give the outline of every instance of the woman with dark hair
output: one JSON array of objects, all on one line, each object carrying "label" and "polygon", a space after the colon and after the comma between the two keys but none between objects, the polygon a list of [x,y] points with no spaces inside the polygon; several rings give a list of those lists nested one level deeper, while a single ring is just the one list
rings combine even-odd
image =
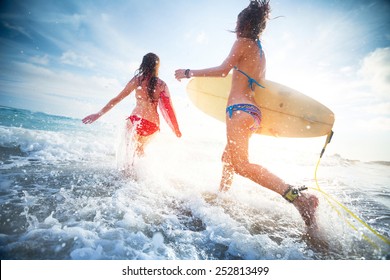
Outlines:
[{"label": "woman with dark hair", "polygon": [[250,137],[258,127],[261,121],[261,112],[254,99],[254,87],[261,86],[261,81],[265,79],[266,65],[266,58],[260,42],[260,36],[265,28],[270,12],[269,0],[250,1],[250,5],[239,13],[237,20],[235,33],[237,37],[227,58],[219,66],[200,70],[181,69],[175,70],[175,76],[179,81],[184,78],[199,77],[225,77],[233,69],[231,88],[227,104],[226,113],[227,143],[222,157],[223,167],[223,172],[219,191],[227,191],[231,186],[234,172],[241,175],[279,194],[296,207],[303,219],[307,227],[311,231],[317,228],[315,214],[319,202],[316,196],[301,191],[306,187],[295,187],[287,184],[281,179],[260,165],[249,162],[248,155],[248,145]]},{"label": "woman with dark hair", "polygon": [[170,100],[170,96],[168,88],[165,82],[158,78],[158,72],[160,64],[159,57],[153,53],[149,53],[144,56],[141,64],[135,75],[118,95],[112,99],[97,113],[89,115],[81,121],[85,124],[91,124],[107,112],[122,100],[135,90],[136,100],[136,105],[128,119],[127,127],[132,133],[136,148],[135,150],[138,156],[143,155],[145,145],[148,141],[159,129],[160,123],[157,109],[158,105],[162,114],[175,133],[177,137],[181,137],[181,133],[178,126],[172,105]]}]

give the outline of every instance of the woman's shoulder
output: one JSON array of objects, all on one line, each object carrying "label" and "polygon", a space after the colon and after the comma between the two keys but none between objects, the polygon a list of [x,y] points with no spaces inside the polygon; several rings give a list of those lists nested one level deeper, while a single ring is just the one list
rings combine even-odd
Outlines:
[{"label": "woman's shoulder", "polygon": [[258,48],[257,41],[250,38],[239,37],[241,38],[237,38],[233,47],[235,52],[239,54],[244,54],[248,52],[248,51],[257,50]]},{"label": "woman's shoulder", "polygon": [[166,84],[165,81],[158,77],[157,76],[158,82],[158,84],[162,84],[162,85]]},{"label": "woman's shoulder", "polygon": [[134,83],[138,85],[140,85],[140,84],[142,81],[141,76],[137,74],[138,75],[134,75],[131,79],[130,82]]},{"label": "woman's shoulder", "polygon": [[164,90],[167,86],[165,82],[166,81],[161,80],[163,79],[158,78],[157,84],[161,90]]}]

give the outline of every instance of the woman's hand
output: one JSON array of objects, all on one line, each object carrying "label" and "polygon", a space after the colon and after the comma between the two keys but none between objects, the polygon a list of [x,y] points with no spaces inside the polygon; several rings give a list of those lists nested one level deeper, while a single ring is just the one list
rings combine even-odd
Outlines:
[{"label": "woman's hand", "polygon": [[96,114],[92,114],[84,118],[82,121],[84,124],[90,124],[96,121],[101,115],[97,113]]},{"label": "woman's hand", "polygon": [[185,74],[186,69],[179,69],[175,71],[175,78],[179,81],[181,81],[181,79],[186,78],[187,78]]}]

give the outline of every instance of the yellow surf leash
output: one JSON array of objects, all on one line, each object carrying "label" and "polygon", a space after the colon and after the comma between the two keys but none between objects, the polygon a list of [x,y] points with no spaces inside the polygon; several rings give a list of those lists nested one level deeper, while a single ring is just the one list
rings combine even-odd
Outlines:
[{"label": "yellow surf leash", "polygon": [[[336,207],[336,205],[343,209],[347,213],[353,218],[374,234],[376,236],[384,242],[390,246],[390,240],[376,231],[360,218],[345,206],[321,189],[318,182],[317,175],[318,168],[322,157],[328,144],[329,144],[331,140],[333,135],[333,130],[328,135],[324,146],[322,150],[315,169],[314,176],[315,181],[316,185],[316,188],[309,188],[319,192],[325,196],[325,198],[331,207],[336,211],[338,215],[343,217],[344,221],[353,229],[358,232],[358,229],[347,220]],[[367,236],[363,234],[362,237],[375,248],[378,248],[374,241]],[[334,205],[332,201],[335,203]]]}]

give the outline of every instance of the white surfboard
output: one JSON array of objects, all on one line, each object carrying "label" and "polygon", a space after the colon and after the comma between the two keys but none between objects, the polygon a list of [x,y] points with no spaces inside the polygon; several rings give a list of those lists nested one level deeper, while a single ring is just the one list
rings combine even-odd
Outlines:
[{"label": "white surfboard", "polygon": [[[314,99],[286,86],[267,80],[260,82],[265,88],[256,86],[255,91],[255,100],[262,113],[262,119],[260,127],[255,133],[279,137],[316,137],[330,134],[335,120],[334,113],[324,105]],[[187,86],[187,92],[190,99],[196,107],[205,113],[225,123],[227,98],[230,92],[232,76],[230,73],[226,78],[202,77],[191,78]]]}]

